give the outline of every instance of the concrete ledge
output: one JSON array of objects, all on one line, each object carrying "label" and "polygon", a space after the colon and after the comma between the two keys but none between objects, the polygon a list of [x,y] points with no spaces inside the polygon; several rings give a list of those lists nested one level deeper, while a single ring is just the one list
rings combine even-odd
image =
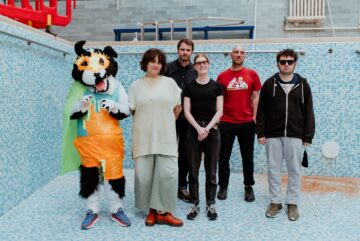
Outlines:
[{"label": "concrete ledge", "polygon": [[73,45],[73,43],[69,41],[59,37],[57,37],[47,33],[43,30],[34,28],[9,18],[4,16],[0,15],[0,22],[5,23],[21,29],[32,33],[38,35],[48,38],[52,40],[55,40],[64,44],[69,45]]}]

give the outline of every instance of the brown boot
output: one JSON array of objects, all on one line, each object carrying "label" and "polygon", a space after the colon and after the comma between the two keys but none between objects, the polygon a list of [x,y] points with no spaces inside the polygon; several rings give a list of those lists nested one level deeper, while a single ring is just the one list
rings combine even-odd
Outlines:
[{"label": "brown boot", "polygon": [[162,214],[157,213],[156,218],[156,223],[159,224],[164,224],[175,227],[179,227],[183,226],[183,221],[173,216],[171,213],[167,212],[168,213]]},{"label": "brown boot", "polygon": [[178,199],[180,199],[187,203],[190,203],[191,201],[191,197],[188,191],[186,190],[188,189],[179,189],[178,192]]},{"label": "brown boot", "polygon": [[145,221],[145,225],[150,227],[155,225],[156,221],[156,210],[154,209],[150,209]]}]

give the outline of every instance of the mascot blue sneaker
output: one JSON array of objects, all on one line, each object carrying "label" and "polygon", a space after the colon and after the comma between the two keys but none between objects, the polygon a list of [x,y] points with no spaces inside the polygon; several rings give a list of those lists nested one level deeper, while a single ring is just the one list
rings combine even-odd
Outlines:
[{"label": "mascot blue sneaker", "polygon": [[99,215],[95,213],[94,215],[94,212],[92,210],[88,210],[88,211],[85,218],[82,223],[81,226],[82,229],[89,229],[98,221],[99,217]]},{"label": "mascot blue sneaker", "polygon": [[115,78],[118,70],[118,63],[113,59],[117,58],[117,54],[112,47],[108,46],[103,49],[83,49],[85,41],[80,41],[75,44],[76,60],[73,66],[72,75],[74,81],[71,87],[64,110],[64,123],[62,153],[62,173],[76,170],[80,167],[80,196],[85,199],[88,211],[86,217],[81,225],[82,229],[90,229],[99,218],[99,203],[101,198],[100,181],[104,178],[103,186],[104,192],[108,192],[110,212],[112,216],[121,226],[130,226],[130,221],[123,211],[123,198],[125,194],[125,178],[123,174],[124,143],[120,121],[130,115],[128,97],[122,84]]},{"label": "mascot blue sneaker", "polygon": [[111,215],[111,219],[116,222],[121,226],[122,226],[126,227],[131,225],[131,223],[129,219],[126,215],[122,209],[123,208],[119,208],[117,212],[116,213],[112,213]]}]

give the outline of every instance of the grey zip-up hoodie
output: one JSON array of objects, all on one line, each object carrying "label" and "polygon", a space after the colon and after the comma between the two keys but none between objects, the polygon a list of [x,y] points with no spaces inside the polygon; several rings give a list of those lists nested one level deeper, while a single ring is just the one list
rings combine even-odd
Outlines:
[{"label": "grey zip-up hoodie", "polygon": [[256,121],[256,131],[258,138],[264,137],[268,138],[275,137],[295,137],[303,140],[303,142],[311,143],[315,132],[315,120],[311,90],[309,85],[306,79],[297,74],[298,82],[293,87],[290,92],[286,94],[279,82],[275,74],[265,81],[261,89]]}]

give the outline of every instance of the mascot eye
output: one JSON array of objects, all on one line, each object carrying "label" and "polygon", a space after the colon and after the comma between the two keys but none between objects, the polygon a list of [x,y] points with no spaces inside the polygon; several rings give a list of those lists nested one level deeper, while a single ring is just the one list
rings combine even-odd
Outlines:
[{"label": "mascot eye", "polygon": [[88,65],[86,61],[85,61],[81,63],[81,66],[87,66]]},{"label": "mascot eye", "polygon": [[105,59],[101,58],[100,57],[99,62],[101,65],[104,65],[104,60]]}]

